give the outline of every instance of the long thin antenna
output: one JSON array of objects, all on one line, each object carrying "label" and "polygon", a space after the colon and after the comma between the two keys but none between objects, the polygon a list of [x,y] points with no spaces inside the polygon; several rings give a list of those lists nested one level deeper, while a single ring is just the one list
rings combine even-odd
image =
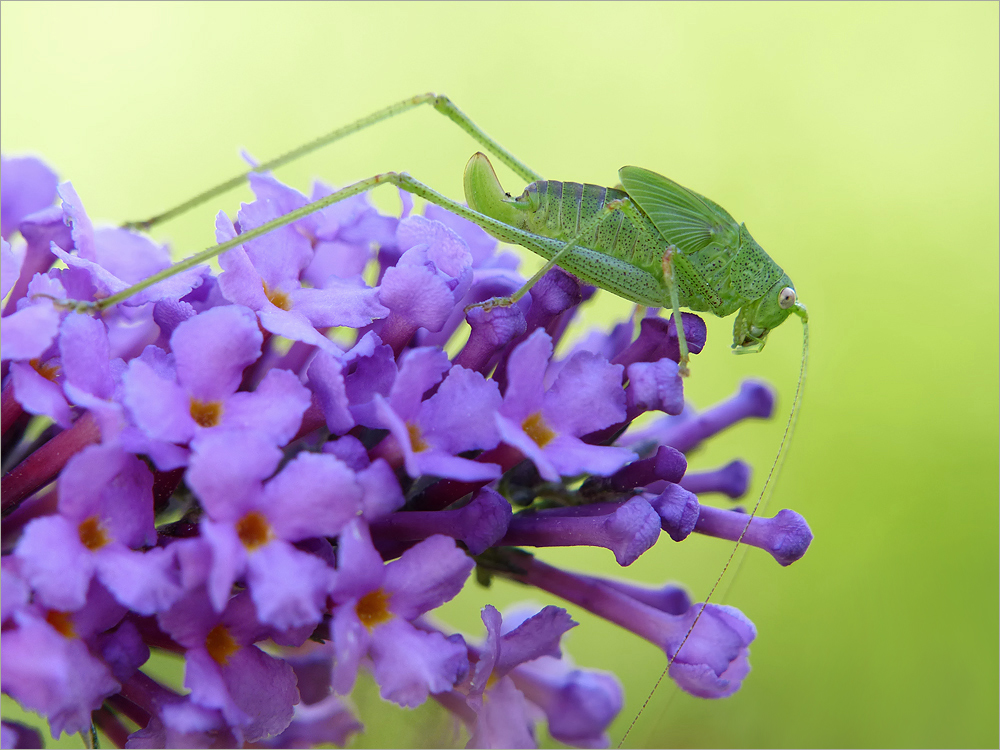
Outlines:
[{"label": "long thin antenna", "polygon": [[809,345],[808,324],[808,317],[805,306],[798,302],[793,310],[803,319],[803,350],[798,381],[793,403],[778,451],[757,501],[754,506],[740,535],[722,570],[679,646],[669,659],[667,664],[636,715],[616,747],[621,748],[640,717],[647,707],[661,682],[668,673],[671,666],[691,635],[706,608],[726,574],[741,544],[743,539],[759,509],[766,506],[773,491],[772,478],[779,474],[785,458],[790,437],[794,434],[806,375]]}]

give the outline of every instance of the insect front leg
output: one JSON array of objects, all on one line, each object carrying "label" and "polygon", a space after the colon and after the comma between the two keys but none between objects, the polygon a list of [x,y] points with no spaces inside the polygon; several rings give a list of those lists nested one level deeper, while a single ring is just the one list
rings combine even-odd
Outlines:
[{"label": "insect front leg", "polygon": [[678,367],[678,372],[683,376],[688,376],[690,371],[687,365],[689,358],[689,353],[683,328],[675,270],[674,255],[678,252],[676,246],[671,245],[666,248],[662,261],[664,283],[667,287],[668,295],[677,333],[680,356]]}]

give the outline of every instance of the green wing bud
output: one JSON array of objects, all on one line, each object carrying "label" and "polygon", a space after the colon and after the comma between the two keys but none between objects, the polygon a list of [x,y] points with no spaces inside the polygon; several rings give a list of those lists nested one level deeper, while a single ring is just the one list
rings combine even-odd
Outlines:
[{"label": "green wing bud", "polygon": [[619,176],[626,192],[650,219],[667,242],[674,245],[685,254],[695,253],[713,243],[727,248],[736,249],[739,239],[739,226],[727,211],[711,200],[678,184],[666,177],[640,167],[628,166],[619,169]]}]

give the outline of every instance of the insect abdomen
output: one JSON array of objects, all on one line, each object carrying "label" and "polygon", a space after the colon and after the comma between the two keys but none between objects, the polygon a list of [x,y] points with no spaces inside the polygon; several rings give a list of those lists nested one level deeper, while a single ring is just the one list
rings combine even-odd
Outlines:
[{"label": "insect abdomen", "polygon": [[631,204],[631,200],[624,191],[597,185],[554,181],[538,181],[527,186],[524,193],[515,200],[536,206],[525,222],[525,228],[534,233],[560,240],[569,240],[584,232],[577,244],[622,260],[648,271],[659,278],[662,274],[661,261],[665,246],[652,223],[637,208],[627,213],[617,208],[608,213],[604,208],[608,201],[622,201]]}]

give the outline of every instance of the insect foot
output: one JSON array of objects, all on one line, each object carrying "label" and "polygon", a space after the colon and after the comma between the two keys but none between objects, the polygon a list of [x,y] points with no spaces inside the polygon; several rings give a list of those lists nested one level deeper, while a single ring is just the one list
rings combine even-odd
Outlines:
[{"label": "insect foot", "polygon": [[[684,399],[683,363],[705,345],[705,321],[690,313],[623,321],[576,342],[563,340],[584,295],[580,281],[558,268],[549,269],[516,305],[508,297],[523,284],[515,264],[481,228],[435,206],[420,215],[382,215],[361,191],[307,214],[308,197],[263,173],[248,178],[257,199],[215,219],[221,274],[194,262],[168,273],[166,249],[129,230],[94,228],[70,184],[47,183],[17,160],[4,160],[3,313],[3,690],[23,707],[46,716],[53,735],[101,730],[122,746],[345,745],[378,715],[358,717],[348,698],[366,669],[386,701],[411,709],[433,697],[455,717],[472,746],[534,747],[542,721],[555,740],[583,747],[606,746],[625,694],[615,675],[571,663],[561,640],[586,608],[619,631],[655,642],[671,677],[691,695],[717,699],[734,693],[746,679],[755,627],[736,609],[693,600],[677,586],[645,589],[554,567],[541,559],[550,547],[586,547],[626,567],[655,545],[700,534],[760,547],[784,565],[800,558],[812,537],[803,518],[787,510],[768,520],[710,505],[713,496],[740,494],[748,471],[692,476],[684,489],[688,450],[744,419],[770,417],[774,398],[767,385],[747,382],[733,398],[698,414]],[[462,634],[433,611],[496,575],[557,595],[560,606],[479,610],[480,632]],[[185,659],[185,686],[140,669],[152,652]],[[39,214],[46,211],[58,241],[33,242]],[[132,717],[148,717],[144,727],[131,733]],[[23,213],[26,195],[43,200]]]}]

